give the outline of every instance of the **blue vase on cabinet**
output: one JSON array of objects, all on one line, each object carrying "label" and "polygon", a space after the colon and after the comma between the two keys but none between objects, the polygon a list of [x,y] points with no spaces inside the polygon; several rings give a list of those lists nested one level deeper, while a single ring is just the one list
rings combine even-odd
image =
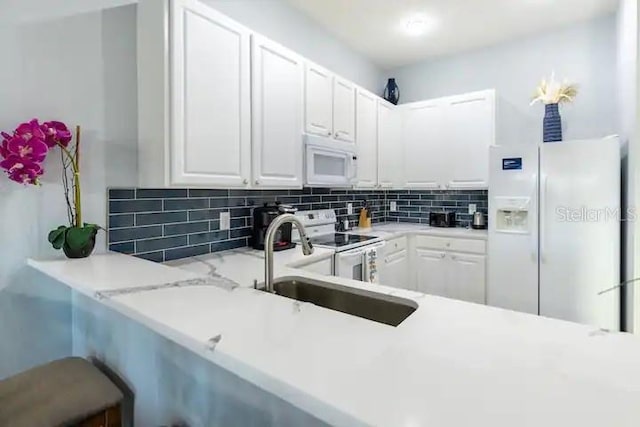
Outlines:
[{"label": "blue vase on cabinet", "polygon": [[383,98],[388,101],[395,105],[397,105],[399,101],[400,97],[400,93],[399,88],[396,83],[395,78],[389,78],[383,94]]},{"label": "blue vase on cabinet", "polygon": [[559,106],[556,102],[555,104],[545,104],[545,115],[543,121],[543,140],[545,143],[550,142],[557,142],[562,141],[562,129],[561,116],[559,110]]}]

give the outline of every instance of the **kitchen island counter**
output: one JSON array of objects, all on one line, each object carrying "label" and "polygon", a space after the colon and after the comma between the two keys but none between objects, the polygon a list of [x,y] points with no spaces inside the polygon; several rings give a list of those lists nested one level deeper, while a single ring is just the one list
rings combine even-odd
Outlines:
[{"label": "kitchen island counter", "polygon": [[[96,255],[86,260],[29,261],[29,265],[143,324],[223,368],[298,407],[329,424],[341,426],[564,426],[637,426],[640,414],[640,340],[631,335],[605,332],[590,327],[402,290],[313,274],[276,261],[276,276],[297,275],[414,300],[419,308],[396,328],[252,289],[246,272],[261,264],[261,256],[240,251],[198,257],[197,262],[206,267],[203,273],[161,265],[119,254]],[[319,250],[317,257],[331,256]],[[145,285],[136,289],[137,280]]]}]

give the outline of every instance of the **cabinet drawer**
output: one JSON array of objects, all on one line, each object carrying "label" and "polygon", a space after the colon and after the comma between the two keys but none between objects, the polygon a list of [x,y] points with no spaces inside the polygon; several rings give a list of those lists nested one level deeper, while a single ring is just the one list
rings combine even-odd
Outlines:
[{"label": "cabinet drawer", "polygon": [[486,241],[480,240],[448,237],[430,236],[420,235],[416,237],[416,248],[424,248],[449,251],[475,253],[482,254],[486,254]]},{"label": "cabinet drawer", "polygon": [[407,249],[407,237],[403,236],[386,241],[384,249],[385,254],[393,254]]}]

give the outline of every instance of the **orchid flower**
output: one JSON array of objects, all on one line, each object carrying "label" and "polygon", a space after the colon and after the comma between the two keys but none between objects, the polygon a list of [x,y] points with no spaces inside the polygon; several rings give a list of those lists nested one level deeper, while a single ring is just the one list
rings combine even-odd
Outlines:
[{"label": "orchid flower", "polygon": [[54,147],[59,143],[66,148],[73,136],[64,123],[57,121],[50,121],[42,124],[40,128],[44,133],[46,135],[45,142],[49,147]]},{"label": "orchid flower", "polygon": [[48,148],[44,141],[44,140],[33,137],[29,139],[25,139],[22,137],[16,135],[7,141],[6,148],[9,156],[14,155],[22,158],[26,158],[38,162],[43,162],[48,151]]},{"label": "orchid flower", "polygon": [[44,171],[38,162],[12,155],[0,162],[0,167],[6,169],[9,179],[24,184],[29,184],[38,185],[39,181],[38,179],[44,172]]},{"label": "orchid flower", "polygon": [[33,119],[29,122],[20,124],[14,132],[14,136],[18,136],[22,138],[26,141],[30,140],[34,138],[44,141],[45,135],[40,126],[37,119]]},{"label": "orchid flower", "polygon": [[65,150],[72,139],[71,133],[63,122],[51,121],[40,124],[36,118],[31,121],[19,124],[12,134],[5,132],[0,132],[2,139],[0,146],[0,157],[5,160],[0,161],[0,167],[4,169],[11,180],[25,184],[39,184],[38,178],[42,175],[43,171],[41,164],[45,159],[49,150],[59,145]]}]

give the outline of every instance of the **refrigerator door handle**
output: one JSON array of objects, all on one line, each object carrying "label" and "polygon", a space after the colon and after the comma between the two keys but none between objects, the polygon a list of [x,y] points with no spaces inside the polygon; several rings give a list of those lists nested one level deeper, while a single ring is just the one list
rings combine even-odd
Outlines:
[{"label": "refrigerator door handle", "polygon": [[[538,225],[530,221],[530,230],[531,256],[533,261],[537,263],[538,247],[538,234],[535,228]],[[531,201],[533,202],[537,200],[539,187],[538,178],[537,172],[532,175],[533,187]],[[529,209],[531,210],[533,206],[530,203]],[[531,215],[531,212],[528,214]]]},{"label": "refrigerator door handle", "polygon": [[540,216],[539,227],[540,249],[540,259],[544,264],[546,257],[545,231],[546,229],[546,213],[545,213],[547,202],[547,188],[548,176],[545,174],[541,174],[540,192],[539,209]]}]

